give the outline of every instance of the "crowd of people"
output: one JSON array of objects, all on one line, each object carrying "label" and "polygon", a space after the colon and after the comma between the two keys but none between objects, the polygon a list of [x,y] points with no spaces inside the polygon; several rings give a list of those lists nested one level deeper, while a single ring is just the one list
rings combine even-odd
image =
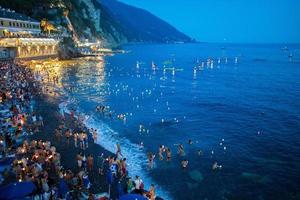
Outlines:
[{"label": "crowd of people", "polygon": [[[52,134],[56,142],[37,140],[30,139],[30,136],[36,133],[44,131],[43,127],[45,126],[43,117],[37,112],[35,98],[44,91],[49,91],[40,84],[41,79],[34,74],[28,67],[12,62],[0,62],[0,79],[1,83],[0,98],[0,118],[1,122],[0,143],[0,161],[11,161],[0,174],[0,184],[6,184],[10,182],[30,182],[34,183],[36,189],[31,195],[38,199],[77,199],[80,197],[84,199],[95,199],[95,195],[92,194],[90,189],[93,183],[90,180],[89,175],[94,173],[95,169],[102,176],[111,176],[108,179],[109,184],[118,183],[118,196],[128,193],[137,193],[143,195],[149,199],[153,200],[156,198],[154,185],[151,185],[149,191],[144,190],[144,185],[142,179],[137,175],[133,181],[128,175],[126,159],[122,154],[120,145],[116,143],[116,154],[107,158],[102,154],[94,159],[93,153],[86,154],[90,141],[96,142],[99,138],[96,129],[87,129],[81,124],[79,120],[75,122],[74,116],[69,116],[74,122],[80,124],[73,130],[65,124],[66,117],[63,113],[62,123],[56,128]],[[65,169],[61,161],[61,153],[57,152],[54,142],[57,145],[63,145],[68,146],[73,144],[78,151],[76,156],[77,166],[77,170]],[[57,83],[57,80],[53,80],[53,84]]]}]

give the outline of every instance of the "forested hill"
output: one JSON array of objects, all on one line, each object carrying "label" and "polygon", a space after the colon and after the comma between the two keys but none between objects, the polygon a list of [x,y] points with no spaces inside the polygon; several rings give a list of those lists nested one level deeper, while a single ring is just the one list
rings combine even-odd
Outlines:
[{"label": "forested hill", "polygon": [[174,27],[145,10],[133,7],[116,0],[0,0],[0,6],[6,8],[12,9],[18,12],[29,16],[38,20],[45,18],[52,23],[62,31],[68,32],[67,22],[63,15],[64,11],[68,9],[69,17],[79,37],[83,39],[96,40],[100,40],[104,41],[105,46],[111,47],[115,47],[123,44],[140,42],[151,43],[163,43],[186,42],[193,42],[191,38],[177,30]]}]

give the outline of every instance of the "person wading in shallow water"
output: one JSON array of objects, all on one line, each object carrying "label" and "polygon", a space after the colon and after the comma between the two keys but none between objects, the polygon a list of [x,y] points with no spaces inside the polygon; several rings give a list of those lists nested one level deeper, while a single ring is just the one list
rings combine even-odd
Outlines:
[{"label": "person wading in shallow water", "polygon": [[171,152],[170,148],[166,148],[166,155],[167,161],[171,161]]},{"label": "person wading in shallow water", "polygon": [[188,161],[189,160],[185,159],[181,162],[182,167],[184,170],[187,169],[188,165]]},{"label": "person wading in shallow water", "polygon": [[116,154],[117,158],[123,157],[122,153],[121,152],[121,148],[119,143],[118,142],[116,146],[117,148]]},{"label": "person wading in shallow water", "polygon": [[139,194],[143,194],[144,186],[142,179],[138,176],[136,176],[136,178],[134,182],[135,189],[134,192]]},{"label": "person wading in shallow water", "polygon": [[158,153],[160,161],[161,160],[165,159],[164,158],[163,155],[164,147],[162,144],[159,148],[159,152]]},{"label": "person wading in shallow water", "polygon": [[98,138],[97,131],[96,129],[92,129],[93,140],[95,144],[97,141],[97,136]]},{"label": "person wading in shallow water", "polygon": [[146,195],[149,199],[150,200],[155,200],[156,197],[154,184],[151,184],[149,191]]},{"label": "person wading in shallow water", "polygon": [[148,155],[148,166],[150,170],[151,168],[152,170],[154,161],[155,155],[153,153],[149,152]]},{"label": "person wading in shallow water", "polygon": [[127,169],[126,158],[122,158],[124,159],[121,161],[121,172],[122,178],[125,177],[126,177],[127,173]]},{"label": "person wading in shallow water", "polygon": [[182,144],[179,144],[178,147],[178,154],[181,156],[185,156],[185,153],[184,148]]}]

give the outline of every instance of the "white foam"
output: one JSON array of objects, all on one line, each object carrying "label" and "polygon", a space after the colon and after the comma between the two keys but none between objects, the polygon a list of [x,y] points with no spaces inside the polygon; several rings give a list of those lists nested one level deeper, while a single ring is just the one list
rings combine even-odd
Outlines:
[{"label": "white foam", "polygon": [[[143,181],[145,185],[145,189],[148,189],[153,182],[156,185],[155,183],[146,171],[147,159],[146,153],[136,144],[134,144],[126,138],[120,137],[119,133],[110,128],[108,125],[99,119],[92,115],[86,115],[83,111],[83,109],[77,108],[77,110],[80,114],[85,116],[84,123],[86,127],[90,129],[92,128],[97,130],[98,135],[97,140],[97,144],[101,145],[105,149],[113,153],[116,153],[116,144],[119,143],[121,147],[123,156],[126,158],[129,174],[133,179],[137,175],[139,175]],[[167,191],[163,190],[163,188],[156,186],[156,194],[166,200],[170,200],[172,199]],[[65,102],[59,104],[59,108],[66,113],[71,114],[68,108],[68,104],[75,101],[70,99]]]}]

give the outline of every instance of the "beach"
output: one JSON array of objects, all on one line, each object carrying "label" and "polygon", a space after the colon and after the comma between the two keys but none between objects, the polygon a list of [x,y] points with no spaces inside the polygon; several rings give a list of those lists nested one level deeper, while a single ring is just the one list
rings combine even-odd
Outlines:
[{"label": "beach", "polygon": [[[88,129],[80,122],[80,118],[66,113],[60,109],[59,105],[65,101],[64,97],[59,95],[54,90],[50,90],[49,83],[53,88],[57,84],[56,80],[47,81],[47,85],[43,85],[40,81],[46,79],[46,77],[40,77],[32,69],[23,64],[15,64],[12,62],[5,62],[1,64],[3,72],[1,90],[1,108],[3,112],[7,113],[6,107],[13,106],[11,111],[12,118],[5,119],[1,115],[1,121],[6,121],[1,130],[1,166],[4,170],[1,176],[1,185],[4,186],[12,182],[27,183],[33,183],[37,189],[29,194],[39,198],[48,199],[66,198],[71,195],[73,199],[94,199],[103,196],[103,198],[117,199],[128,191],[127,188],[128,177],[124,157],[122,160],[95,143],[96,137],[93,133],[93,129]],[[48,178],[48,174],[52,164],[55,165],[55,172],[50,173]],[[78,186],[71,181],[78,177],[80,181]],[[110,167],[114,165],[117,170],[113,176]],[[45,171],[35,172],[36,166],[40,166]],[[16,133],[9,128],[17,126]],[[56,134],[59,130],[61,133],[59,140]],[[25,105],[22,103],[24,94],[26,98]],[[16,82],[12,81],[13,77],[19,77]],[[64,186],[64,193],[61,192],[62,182]],[[5,187],[2,187],[1,196],[5,191]],[[14,120],[15,116],[18,121],[14,126]],[[18,131],[22,133],[21,138],[17,135]],[[24,70],[28,77],[24,77]],[[146,197],[147,192],[142,192]],[[75,140],[75,134],[79,141]],[[9,113],[4,116],[10,116]],[[83,139],[79,136],[83,135]],[[29,174],[33,174],[32,178]],[[17,109],[14,109],[15,104]]]},{"label": "beach", "polygon": [[[76,177],[86,171],[92,184],[88,190],[93,194],[107,192],[111,176],[98,174],[98,158],[102,153],[107,171],[115,171],[115,165],[121,170],[116,170],[119,178],[124,175],[123,164],[126,157],[126,170],[133,181],[139,175],[147,191],[154,184],[156,195],[166,199],[190,200],[201,199],[249,199],[248,197],[278,200],[296,198],[298,194],[299,158],[296,153],[299,149],[298,131],[299,123],[299,87],[295,87],[299,82],[299,58],[295,57],[291,60],[280,45],[232,45],[225,49],[219,44],[186,44],[184,45],[136,45],[124,47],[128,54],[118,54],[112,57],[105,57],[104,61],[79,59],[66,61],[50,60],[33,62],[28,64],[41,88],[41,95],[34,95],[33,107],[39,115],[43,116],[44,128],[28,137],[34,140],[42,139],[50,142],[60,154],[61,166],[65,169],[70,169]],[[123,179],[121,186],[117,181],[110,187],[113,199],[121,192],[130,192],[133,187]],[[94,160],[93,170],[89,170],[82,164],[91,153]],[[78,134],[88,138],[87,149],[84,141],[80,143]],[[293,48],[296,52],[299,48],[296,44]],[[78,140],[75,146],[74,135]],[[5,183],[16,180],[13,174],[11,181]],[[113,157],[108,156],[119,157],[115,162]]]}]

